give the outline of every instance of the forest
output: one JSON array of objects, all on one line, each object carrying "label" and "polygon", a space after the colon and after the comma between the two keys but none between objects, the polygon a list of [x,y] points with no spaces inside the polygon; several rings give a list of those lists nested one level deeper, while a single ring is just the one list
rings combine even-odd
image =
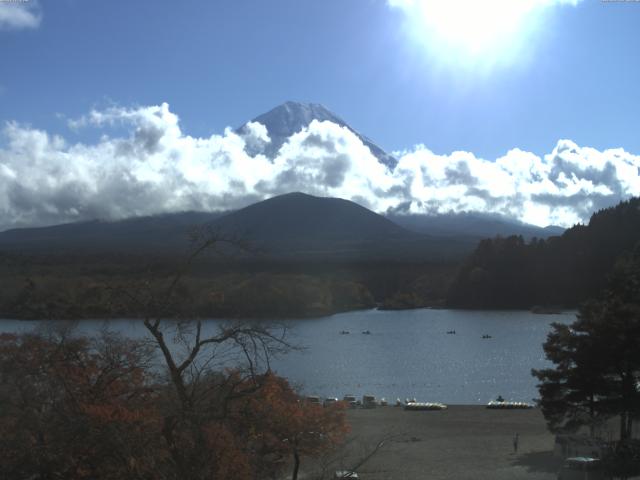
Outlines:
[{"label": "forest", "polygon": [[[175,303],[200,318],[283,318],[321,316],[344,311],[372,308],[396,309],[430,307],[497,309],[539,309],[543,311],[576,307],[602,289],[617,258],[640,242],[640,199],[634,198],[593,214],[588,225],[576,225],[560,236],[527,240],[520,236],[498,237],[481,240],[470,256],[427,261],[396,258],[331,259],[279,258],[264,256],[238,257],[202,255],[185,277]],[[142,282],[160,286],[186,258],[177,254],[137,253],[20,253],[8,251],[0,254],[0,317],[23,319],[141,317],[136,307],[112,296],[113,289]]]},{"label": "forest", "polygon": [[[611,272],[605,289],[582,304],[574,322],[570,324],[554,323],[543,347],[548,360],[553,364],[553,368],[533,369],[531,374],[538,379],[540,396],[538,403],[550,431],[556,433],[575,433],[588,431],[591,437],[600,441],[605,448],[602,457],[606,469],[611,477],[630,478],[640,474],[640,441],[634,437],[634,426],[640,418],[640,352],[637,347],[640,336],[640,245],[632,251],[620,256]],[[617,423],[617,439],[603,437],[602,431],[611,423]]]},{"label": "forest", "polygon": [[460,268],[448,291],[447,305],[457,308],[482,308],[527,309],[539,307],[546,308],[575,308],[583,301],[594,296],[605,287],[607,277],[619,256],[632,250],[640,240],[640,198],[634,198],[598,212],[592,216],[588,225],[577,225],[567,230],[563,235],[546,239],[533,239],[527,243],[521,236],[501,237],[483,240]]},{"label": "forest", "polygon": [[[443,304],[447,286],[455,274],[456,264],[393,262],[311,262],[233,261],[223,262],[204,255],[185,276],[177,302],[200,318],[284,318],[317,316],[346,311],[378,307],[391,308],[408,308]],[[11,253],[0,256],[3,266],[0,270],[0,317],[25,319],[141,317],[135,306],[112,297],[113,288],[145,281],[158,286],[173,273],[184,257],[161,257],[130,255],[24,256]]]}]

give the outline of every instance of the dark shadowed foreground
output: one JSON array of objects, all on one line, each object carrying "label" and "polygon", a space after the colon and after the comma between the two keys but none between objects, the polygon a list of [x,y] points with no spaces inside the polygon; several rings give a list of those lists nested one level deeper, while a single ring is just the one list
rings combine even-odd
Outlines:
[{"label": "dark shadowed foreground", "polygon": [[[348,467],[381,439],[386,437],[391,439],[357,471],[362,478],[368,480],[454,479],[459,480],[515,480],[519,479],[554,480],[560,463],[552,455],[554,436],[547,431],[544,419],[539,409],[523,410],[489,410],[482,406],[450,406],[448,410],[407,412],[400,408],[390,406],[369,410],[350,410],[348,417],[352,427],[352,441],[342,462]],[[514,453],[513,438],[519,433],[518,452]]]}]

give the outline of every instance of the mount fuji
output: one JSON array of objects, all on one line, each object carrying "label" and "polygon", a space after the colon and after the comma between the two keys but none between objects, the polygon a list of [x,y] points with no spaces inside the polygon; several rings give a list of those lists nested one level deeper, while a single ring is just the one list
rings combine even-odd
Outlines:
[{"label": "mount fuji", "polygon": [[[313,120],[321,121],[329,121],[347,129],[354,133],[380,162],[391,169],[397,164],[397,160],[386,152],[367,137],[359,133],[338,116],[321,104],[315,103],[304,103],[288,101],[259,116],[255,117],[251,122],[256,122],[265,126],[271,141],[263,145],[252,145],[247,147],[249,153],[253,155],[258,154],[263,154],[270,158],[275,158],[281,148],[291,136],[308,127]],[[243,135],[250,132],[246,123],[235,130],[237,134]]]}]

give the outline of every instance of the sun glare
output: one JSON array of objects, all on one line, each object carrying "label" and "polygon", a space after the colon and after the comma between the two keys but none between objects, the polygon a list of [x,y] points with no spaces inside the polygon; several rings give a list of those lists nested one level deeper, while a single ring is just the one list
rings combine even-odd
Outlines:
[{"label": "sun glare", "polygon": [[492,64],[510,62],[516,59],[522,47],[526,45],[530,35],[539,23],[543,7],[553,4],[548,0],[392,0],[392,5],[402,8],[407,14],[412,28],[413,35],[440,59],[449,62],[476,64],[485,63]]}]

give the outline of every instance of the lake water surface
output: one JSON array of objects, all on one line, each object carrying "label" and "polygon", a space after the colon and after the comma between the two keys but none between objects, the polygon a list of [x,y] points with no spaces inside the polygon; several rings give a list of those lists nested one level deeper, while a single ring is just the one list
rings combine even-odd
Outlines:
[{"label": "lake water surface", "polygon": [[[310,395],[341,397],[346,394],[372,394],[394,402],[396,398],[416,397],[419,401],[435,401],[453,404],[472,404],[485,403],[499,395],[511,400],[530,401],[538,396],[535,379],[530,374],[531,369],[547,367],[542,346],[550,329],[550,322],[569,323],[575,319],[575,312],[552,315],[538,315],[522,311],[478,311],[422,309],[401,311],[380,311],[374,310],[351,312],[316,319],[288,320],[283,323],[290,327],[289,340],[305,349],[290,353],[273,361],[273,368]],[[79,331],[92,334],[105,325],[128,336],[139,337],[147,335],[140,321],[124,320],[97,321],[90,320],[79,323]],[[37,322],[24,322],[0,319],[0,331],[30,331]],[[207,326],[214,327],[219,321],[210,320]],[[483,339],[482,335],[491,335],[490,339]],[[445,333],[455,329],[455,335]]]}]

